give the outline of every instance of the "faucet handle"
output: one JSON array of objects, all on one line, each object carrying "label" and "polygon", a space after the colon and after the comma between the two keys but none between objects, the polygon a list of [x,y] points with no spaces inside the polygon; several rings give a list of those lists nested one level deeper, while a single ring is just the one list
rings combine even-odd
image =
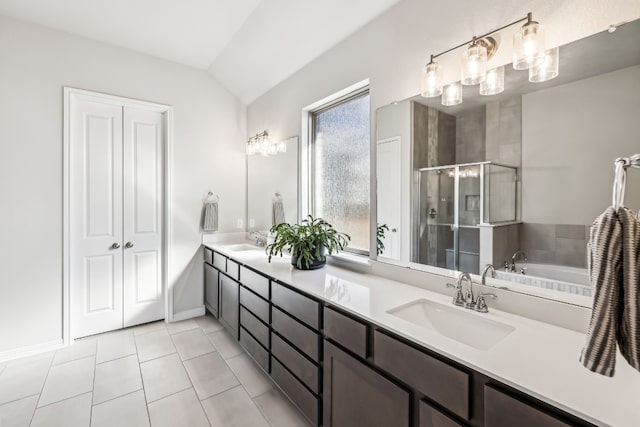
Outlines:
[{"label": "faucet handle", "polygon": [[464,306],[465,302],[461,286],[457,284],[455,285],[451,283],[447,283],[446,286],[449,288],[454,288],[456,291],[453,298],[453,304],[457,306]]},{"label": "faucet handle", "polygon": [[485,300],[485,297],[490,297],[488,298],[496,299],[497,297],[498,296],[492,293],[481,293],[480,295],[479,293],[474,309],[475,311],[483,313],[487,313],[488,311],[488,307]]}]

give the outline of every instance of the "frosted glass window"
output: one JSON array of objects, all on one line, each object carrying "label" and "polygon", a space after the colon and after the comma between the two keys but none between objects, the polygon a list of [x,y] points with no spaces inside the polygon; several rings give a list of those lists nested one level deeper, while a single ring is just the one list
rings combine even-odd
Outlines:
[{"label": "frosted glass window", "polygon": [[313,208],[315,216],[323,218],[328,221],[339,231],[351,235],[350,250],[369,252],[370,190],[370,145],[369,94],[366,93],[313,114],[313,199]]}]

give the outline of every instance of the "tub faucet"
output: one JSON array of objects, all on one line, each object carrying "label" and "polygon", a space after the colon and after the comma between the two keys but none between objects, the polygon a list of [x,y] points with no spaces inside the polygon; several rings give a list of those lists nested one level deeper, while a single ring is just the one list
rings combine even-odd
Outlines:
[{"label": "tub faucet", "polygon": [[486,276],[489,271],[491,271],[491,277],[495,279],[496,275],[495,270],[492,264],[486,264],[482,272],[481,279],[481,284],[484,285],[486,284]]},{"label": "tub faucet", "polygon": [[522,260],[527,261],[527,259],[526,255],[523,251],[519,250],[513,254],[513,255],[511,259],[511,267],[510,265],[511,272],[515,272],[516,270],[516,266],[515,262],[521,257]]}]

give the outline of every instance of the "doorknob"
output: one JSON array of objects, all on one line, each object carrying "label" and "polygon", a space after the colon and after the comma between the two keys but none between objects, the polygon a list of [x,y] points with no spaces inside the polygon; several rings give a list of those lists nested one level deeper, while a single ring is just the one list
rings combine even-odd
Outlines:
[{"label": "doorknob", "polygon": [[112,244],[110,248],[111,249],[113,250],[121,248],[120,247],[120,245],[116,242]]},{"label": "doorknob", "polygon": [[126,248],[128,249],[133,247],[135,245],[131,242],[127,242],[125,245],[125,249]]}]

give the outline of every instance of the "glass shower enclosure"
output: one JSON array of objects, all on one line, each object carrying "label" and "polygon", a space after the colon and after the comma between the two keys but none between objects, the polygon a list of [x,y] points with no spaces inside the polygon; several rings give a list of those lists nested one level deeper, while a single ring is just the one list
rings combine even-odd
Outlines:
[{"label": "glass shower enclosure", "polygon": [[488,161],[482,162],[423,168],[417,171],[416,202],[416,230],[412,254],[412,262],[478,274],[480,254],[480,227],[516,220],[517,168]]}]

